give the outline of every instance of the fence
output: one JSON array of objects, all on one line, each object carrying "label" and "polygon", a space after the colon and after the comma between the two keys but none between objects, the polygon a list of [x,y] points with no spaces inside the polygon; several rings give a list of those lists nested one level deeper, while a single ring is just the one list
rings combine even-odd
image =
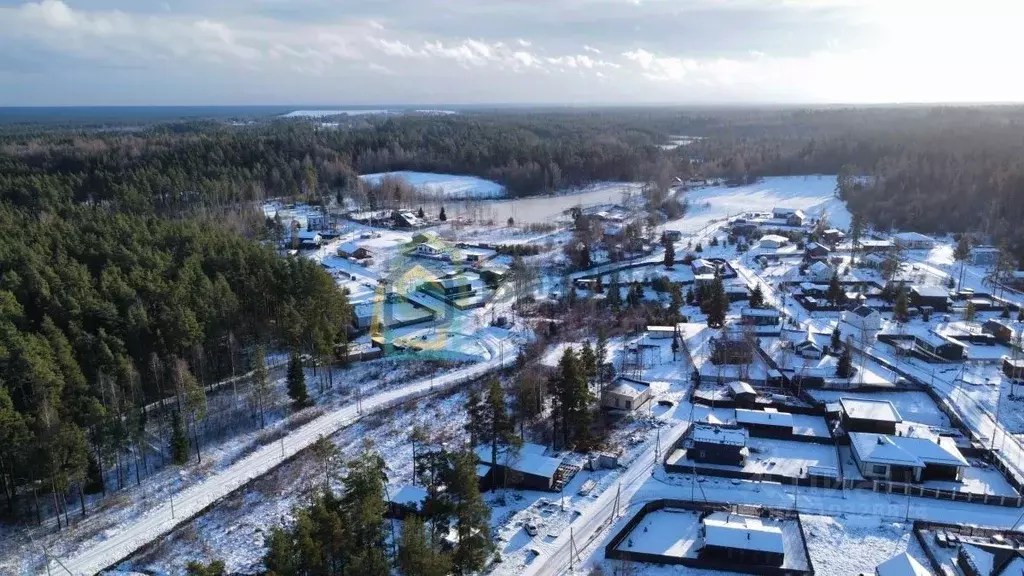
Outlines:
[{"label": "fence", "polygon": [[[814,572],[804,536],[802,524],[798,514],[788,510],[742,505],[732,505],[724,503],[697,503],[681,500],[664,499],[646,503],[611,540],[605,547],[605,557],[609,559],[657,564],[679,565],[699,569],[706,569],[769,576],[813,576]],[[762,517],[769,516],[796,522],[800,535],[800,549],[806,569],[788,568],[732,562],[728,563],[697,558],[693,558],[620,550],[619,547],[647,514],[666,508],[671,508],[699,512],[701,518],[713,512],[725,512]]]}]

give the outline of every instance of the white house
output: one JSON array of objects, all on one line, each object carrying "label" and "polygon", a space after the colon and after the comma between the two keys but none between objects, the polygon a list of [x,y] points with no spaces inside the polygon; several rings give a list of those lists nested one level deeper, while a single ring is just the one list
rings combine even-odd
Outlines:
[{"label": "white house", "polygon": [[930,438],[922,438],[862,432],[850,432],[849,436],[851,445],[851,452],[861,474],[868,479],[889,480],[899,482],[919,482],[927,480],[961,481],[964,468],[969,467],[969,463],[960,452],[952,438],[939,437],[937,441]]},{"label": "white house", "polygon": [[430,243],[419,243],[415,248],[415,253],[418,255],[430,257],[437,257],[441,255],[443,251],[442,249]]},{"label": "white house", "polygon": [[881,329],[881,314],[875,309],[865,306],[859,306],[853,310],[842,312],[842,321],[860,330],[870,330],[877,331]]},{"label": "white house", "polygon": [[904,249],[913,250],[929,250],[935,247],[936,241],[932,238],[923,234],[915,232],[902,232],[893,235],[893,240],[897,246]]},{"label": "white house", "polygon": [[691,267],[692,271],[695,276],[699,275],[714,274],[717,270],[717,266],[711,261],[704,259],[696,259],[691,262]]},{"label": "white house", "polygon": [[777,249],[789,243],[788,238],[778,235],[766,235],[760,238],[760,247],[768,249]]},{"label": "white house", "polygon": [[297,232],[295,235],[300,245],[304,247],[319,247],[322,243],[322,237],[319,233],[314,231],[303,230]]},{"label": "white house", "polygon": [[817,261],[808,267],[806,275],[814,281],[821,282],[829,282],[835,274],[834,269],[826,263],[821,261]]}]

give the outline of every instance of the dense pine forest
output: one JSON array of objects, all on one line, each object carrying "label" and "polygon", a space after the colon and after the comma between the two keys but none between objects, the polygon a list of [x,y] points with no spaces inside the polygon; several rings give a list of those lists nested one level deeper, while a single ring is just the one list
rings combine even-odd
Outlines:
[{"label": "dense pine forest", "polygon": [[[249,369],[254,349],[293,351],[329,359],[334,346],[343,345],[350,307],[330,277],[311,261],[278,256],[273,240],[281,232],[258,211],[258,202],[271,197],[300,198],[326,204],[345,198],[374,203],[356,177],[362,173],[410,170],[478,175],[502,183],[513,197],[543,194],[600,180],[646,181],[665,187],[676,177],[720,176],[737,183],[762,176],[823,173],[840,175],[837,194],[877,229],[895,227],[926,232],[969,232],[1024,254],[1024,107],[803,109],[698,109],[520,110],[359,118],[326,128],[320,121],[261,119],[251,123],[204,120],[146,125],[133,117],[131,127],[10,124],[0,127],[0,482],[9,512],[29,496],[52,498],[57,510],[68,494],[103,490],[104,473],[146,453],[139,449],[150,404],[170,399],[177,426],[189,427],[202,418],[204,389],[221,379]],[[661,148],[676,134],[700,138],[674,150]]]}]

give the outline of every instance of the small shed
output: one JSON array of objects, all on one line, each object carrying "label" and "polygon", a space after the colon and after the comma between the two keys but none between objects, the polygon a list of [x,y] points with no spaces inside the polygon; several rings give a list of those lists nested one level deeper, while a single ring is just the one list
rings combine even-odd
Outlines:
[{"label": "small shed", "polygon": [[757,436],[777,438],[787,438],[792,436],[794,422],[792,414],[778,411],[772,408],[766,408],[762,410],[735,409],[735,421]]},{"label": "small shed", "polygon": [[390,487],[388,491],[390,495],[388,506],[388,513],[392,518],[402,519],[408,516],[418,514],[424,501],[428,496],[426,489],[421,486],[407,485],[396,489]]},{"label": "small shed", "polygon": [[649,383],[622,376],[618,376],[609,387],[607,387],[602,395],[601,402],[603,408],[623,410],[629,411],[639,409],[650,401],[652,397],[651,387]]},{"label": "small shed", "polygon": [[756,401],[757,395],[756,391],[749,383],[741,381],[733,381],[726,384],[729,391],[729,395],[735,400],[737,404],[752,404]]},{"label": "small shed", "polygon": [[844,397],[839,400],[842,411],[842,422],[844,429],[848,432],[871,432],[883,434],[895,434],[897,424],[902,423],[902,417],[893,404],[886,400],[872,400],[849,398]]}]

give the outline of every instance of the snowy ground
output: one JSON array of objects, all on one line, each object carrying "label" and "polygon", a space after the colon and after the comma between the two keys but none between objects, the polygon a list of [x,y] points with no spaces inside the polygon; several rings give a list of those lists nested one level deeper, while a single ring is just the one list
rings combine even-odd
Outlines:
[{"label": "snowy ground", "polygon": [[683,196],[690,204],[690,211],[683,219],[667,223],[665,229],[682,231],[686,233],[696,232],[711,224],[724,221],[729,217],[751,212],[770,212],[777,207],[801,209],[811,218],[818,218],[826,214],[832,226],[842,229],[849,228],[850,215],[842,201],[835,197],[836,177],[831,175],[813,175],[807,176],[773,177],[764,178],[755,184],[736,187],[718,186],[703,188],[687,192]]},{"label": "snowy ground", "polygon": [[505,188],[498,183],[473,176],[405,171],[368,174],[359,176],[365,182],[372,184],[378,184],[384,176],[394,176],[402,179],[422,192],[434,198],[453,199],[480,198],[500,198],[505,196]]}]

